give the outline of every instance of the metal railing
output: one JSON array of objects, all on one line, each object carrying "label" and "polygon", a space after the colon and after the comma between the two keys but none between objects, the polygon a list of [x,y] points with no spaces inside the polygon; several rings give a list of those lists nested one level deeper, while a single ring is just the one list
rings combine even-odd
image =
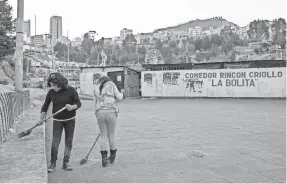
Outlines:
[{"label": "metal railing", "polygon": [[19,92],[10,92],[0,93],[0,143],[4,141],[5,136],[7,136],[9,130],[13,125],[15,121],[25,110],[29,108],[30,104],[30,93],[27,89],[27,91]]}]

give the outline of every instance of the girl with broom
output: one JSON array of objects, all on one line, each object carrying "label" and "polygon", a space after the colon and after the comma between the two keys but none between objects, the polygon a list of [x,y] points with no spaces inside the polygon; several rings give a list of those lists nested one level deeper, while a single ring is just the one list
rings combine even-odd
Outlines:
[{"label": "girl with broom", "polygon": [[[103,76],[99,78],[97,84],[100,86],[94,90],[95,104],[95,113],[96,115],[101,137],[101,151],[100,151],[102,158],[102,166],[105,167],[110,163],[110,164],[114,163],[116,156],[116,152],[117,152],[115,136],[116,122],[117,117],[119,110],[118,103],[117,105],[117,100],[123,100],[123,93],[119,92],[117,86],[111,81],[109,77]],[[108,143],[110,148],[110,156],[108,159]]]},{"label": "girl with broom", "polygon": [[71,171],[72,167],[68,163],[70,158],[74,133],[76,119],[76,112],[81,106],[81,102],[78,95],[77,91],[72,87],[68,86],[68,80],[63,76],[59,73],[51,73],[47,80],[47,85],[51,88],[48,92],[44,103],[41,109],[41,115],[39,123],[45,119],[47,112],[49,106],[52,101],[53,105],[52,114],[66,106],[66,109],[53,117],[54,118],[53,127],[53,137],[51,149],[51,163],[48,169],[49,173],[53,172],[56,167],[56,163],[58,154],[58,150],[62,134],[64,128],[65,132],[65,146],[63,163],[62,168],[67,171]]}]

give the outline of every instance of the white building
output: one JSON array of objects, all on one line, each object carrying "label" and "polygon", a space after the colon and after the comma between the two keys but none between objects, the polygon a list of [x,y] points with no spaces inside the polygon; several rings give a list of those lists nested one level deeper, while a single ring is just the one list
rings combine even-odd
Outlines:
[{"label": "white building", "polygon": [[40,46],[47,45],[45,44],[44,35],[34,35],[36,36],[31,36],[30,39],[31,39],[31,43],[38,47]]},{"label": "white building", "polygon": [[71,41],[67,38],[68,37],[62,36],[58,39],[57,38],[57,42],[59,42],[65,45],[69,45],[67,44]]},{"label": "white building", "polygon": [[120,37],[123,41],[125,39],[127,35],[133,34],[133,30],[125,28],[123,28],[120,32]]},{"label": "white building", "polygon": [[112,37],[111,42],[113,45],[117,45],[121,46],[122,44],[122,42],[121,37],[117,37],[119,36],[115,37]]},{"label": "white building", "polygon": [[112,38],[104,38],[104,45],[108,45],[112,44]]},{"label": "white building", "polygon": [[200,26],[197,26],[189,28],[188,32],[189,36],[194,37],[200,37],[202,33],[202,27]]},{"label": "white building", "polygon": [[71,43],[72,46],[75,47],[80,46],[82,42],[82,41],[80,37],[76,37]]},{"label": "white building", "polygon": [[137,44],[142,44],[143,42],[143,40],[148,39],[153,40],[151,39],[155,36],[151,33],[137,33],[137,35],[135,35],[135,39],[137,40]]}]

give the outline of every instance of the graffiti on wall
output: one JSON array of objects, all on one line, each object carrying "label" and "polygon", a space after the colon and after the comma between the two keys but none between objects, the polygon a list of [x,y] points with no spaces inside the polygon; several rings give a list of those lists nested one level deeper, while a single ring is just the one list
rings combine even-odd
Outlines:
[{"label": "graffiti on wall", "polygon": [[100,73],[97,73],[93,74],[93,84],[97,84],[98,80],[101,76],[101,74]]},{"label": "graffiti on wall", "polygon": [[166,85],[179,85],[178,83],[178,79],[180,76],[180,72],[164,72],[163,75],[163,83]]},{"label": "graffiti on wall", "polygon": [[149,85],[151,86],[152,85],[153,75],[151,73],[148,73],[144,74],[144,82]]},{"label": "graffiti on wall", "polygon": [[202,89],[204,84],[203,80],[195,79],[182,79],[182,80],[185,85],[185,89],[189,90],[189,92],[195,92],[202,93]]}]

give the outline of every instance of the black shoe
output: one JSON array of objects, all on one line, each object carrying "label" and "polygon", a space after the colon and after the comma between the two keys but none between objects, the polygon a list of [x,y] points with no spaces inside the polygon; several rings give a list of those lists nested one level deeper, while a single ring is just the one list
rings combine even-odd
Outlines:
[{"label": "black shoe", "polygon": [[102,159],[102,166],[104,167],[108,166],[108,161],[107,154],[108,156],[108,151],[101,151]]},{"label": "black shoe", "polygon": [[110,150],[110,157],[108,159],[109,163],[112,164],[114,163],[116,156],[117,149],[113,150]]},{"label": "black shoe", "polygon": [[67,163],[63,163],[62,169],[66,170],[67,171],[72,171],[74,169]]},{"label": "black shoe", "polygon": [[48,173],[51,173],[55,170],[56,166],[56,162],[51,162],[51,163],[47,170],[48,170]]}]

